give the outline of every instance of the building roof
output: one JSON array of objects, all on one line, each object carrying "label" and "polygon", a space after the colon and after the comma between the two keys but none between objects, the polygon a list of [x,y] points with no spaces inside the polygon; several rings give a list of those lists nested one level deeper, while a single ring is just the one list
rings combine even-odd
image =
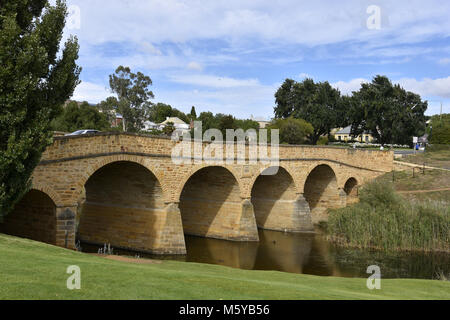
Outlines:
[{"label": "building roof", "polygon": [[348,126],[336,132],[335,134],[350,134],[351,130],[351,126]]},{"label": "building roof", "polygon": [[[351,133],[351,126],[348,126],[336,132],[335,135],[340,134],[346,134],[350,135]],[[368,131],[364,131],[363,134],[369,134],[369,132]]]},{"label": "building roof", "polygon": [[187,125],[186,122],[185,122],[177,117],[167,117],[165,121],[159,124],[163,125],[168,124],[166,123],[171,122],[175,125]]}]

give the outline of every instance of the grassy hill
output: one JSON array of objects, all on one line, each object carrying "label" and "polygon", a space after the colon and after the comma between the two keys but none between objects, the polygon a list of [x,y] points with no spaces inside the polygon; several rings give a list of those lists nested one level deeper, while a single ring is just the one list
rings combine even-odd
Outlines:
[{"label": "grassy hill", "polygon": [[[168,261],[140,261],[140,263],[118,261],[68,250],[33,241],[0,234],[0,299],[450,299],[450,282],[446,281],[403,279],[381,280],[381,290],[369,290],[366,286],[366,279],[352,278],[323,277],[268,271],[249,271],[214,265]],[[81,290],[68,290],[65,285],[69,275],[66,271],[69,265],[78,265],[81,269]]]}]

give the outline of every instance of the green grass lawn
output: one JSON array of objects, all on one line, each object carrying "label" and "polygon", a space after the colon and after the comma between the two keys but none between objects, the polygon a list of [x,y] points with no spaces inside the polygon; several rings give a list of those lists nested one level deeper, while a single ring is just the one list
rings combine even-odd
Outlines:
[{"label": "green grass lawn", "polygon": [[[152,264],[143,264],[115,261],[95,256],[72,251],[32,241],[0,234],[0,299],[450,299],[450,282],[446,281],[405,279],[381,280],[381,290],[369,290],[366,286],[366,279],[352,278],[322,277],[269,271],[249,271],[214,265],[168,261]],[[65,285],[69,275],[65,272],[70,265],[78,265],[81,269],[81,290],[68,290]]]}]

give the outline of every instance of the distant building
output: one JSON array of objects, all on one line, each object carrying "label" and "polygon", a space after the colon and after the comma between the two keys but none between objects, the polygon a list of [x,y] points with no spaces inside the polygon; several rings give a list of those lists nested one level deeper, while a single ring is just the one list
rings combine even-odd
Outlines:
[{"label": "distant building", "polygon": [[263,129],[267,127],[267,126],[272,122],[261,117],[258,117],[254,118],[252,114],[250,120],[252,120],[258,122],[260,129]]},{"label": "distant building", "polygon": [[[117,113],[116,112],[115,116],[112,121],[111,124],[112,127],[118,127],[122,125],[123,117],[123,116]],[[100,112],[102,112],[101,110]]]},{"label": "distant building", "polygon": [[[351,136],[350,134],[351,130],[351,126],[349,126],[338,130],[334,132],[334,136],[335,140],[343,142],[353,141],[357,141],[365,143],[370,143],[374,141],[375,140],[373,136],[370,133],[366,132],[356,137]],[[332,132],[333,135],[333,129],[331,132]]]},{"label": "distant building", "polygon": [[158,130],[158,124],[155,123],[150,121],[145,121],[144,124],[144,130],[148,131],[151,130]]},{"label": "distant building", "polygon": [[191,127],[191,125],[185,122],[177,117],[167,117],[166,120],[161,123],[156,125],[158,130],[163,130],[164,127],[169,123],[173,123],[176,132],[180,134],[190,131]]}]

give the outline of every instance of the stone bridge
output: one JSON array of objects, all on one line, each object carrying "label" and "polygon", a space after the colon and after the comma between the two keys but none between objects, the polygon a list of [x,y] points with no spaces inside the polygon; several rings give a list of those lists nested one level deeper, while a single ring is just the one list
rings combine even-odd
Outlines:
[{"label": "stone bridge", "polygon": [[[363,150],[346,148],[279,145],[279,161],[272,175],[261,174],[275,167],[267,161],[250,161],[248,144],[240,149],[233,143],[233,161],[218,163],[191,158],[184,159],[183,163],[174,163],[173,150],[182,143],[165,138],[121,133],[103,133],[88,136],[55,137],[53,145],[48,147],[33,174],[32,189],[16,206],[0,225],[0,231],[74,249],[76,239],[95,244],[109,243],[114,247],[160,254],[182,254],[186,252],[184,234],[238,241],[258,241],[258,228],[290,232],[312,231],[314,223],[327,219],[327,209],[342,207],[357,200],[357,187],[375,177],[393,170],[393,151]],[[203,142],[201,152],[205,152],[209,144]],[[273,152],[269,145],[267,153]]]}]

